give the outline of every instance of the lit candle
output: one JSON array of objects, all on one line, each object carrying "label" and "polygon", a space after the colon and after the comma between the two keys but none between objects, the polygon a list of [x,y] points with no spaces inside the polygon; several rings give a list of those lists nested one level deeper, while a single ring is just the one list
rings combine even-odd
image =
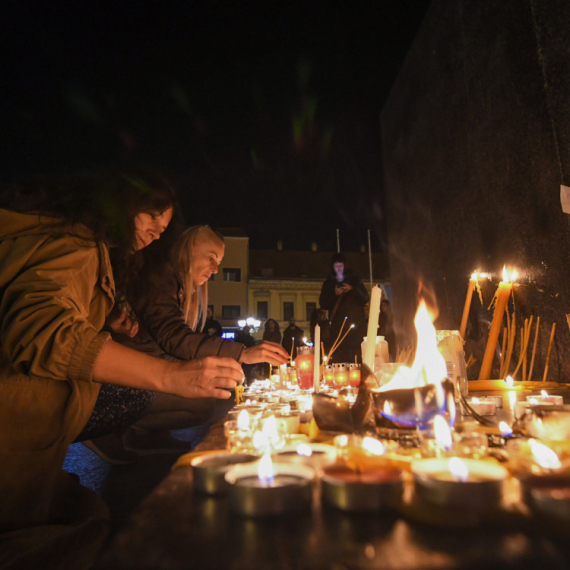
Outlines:
[{"label": "lit candle", "polygon": [[495,306],[493,319],[479,376],[479,380],[483,380],[490,379],[493,360],[504,314],[508,301],[512,291],[512,283],[508,281],[508,278],[505,266],[503,269],[503,281],[501,281],[495,295]]},{"label": "lit candle", "polygon": [[190,462],[193,469],[193,486],[195,490],[208,494],[220,494],[227,491],[228,486],[225,480],[225,474],[233,465],[252,462],[259,459],[256,455],[237,453],[218,452],[210,455],[196,457]]},{"label": "lit candle", "polygon": [[459,331],[460,335],[463,340],[465,339],[465,335],[471,302],[474,289],[478,286],[478,275],[475,271],[471,276],[468,287],[464,308]]},{"label": "lit candle", "polygon": [[344,511],[376,511],[384,508],[397,506],[403,494],[403,475],[401,470],[397,468],[386,466],[372,470],[363,471],[344,465],[333,465],[324,468],[324,474],[321,480],[324,500],[329,504]]},{"label": "lit candle", "polygon": [[239,514],[250,516],[268,516],[310,510],[312,495],[312,482],[316,472],[308,465],[289,463],[272,463],[270,456],[266,455],[257,463],[242,464],[232,467],[225,475],[225,479],[229,486],[229,499],[230,507]]},{"label": "lit candle", "polygon": [[316,324],[314,332],[314,372],[313,376],[314,388],[314,392],[317,393],[319,392],[320,375],[320,325]]},{"label": "lit candle", "polygon": [[[496,407],[495,400],[493,399],[483,397],[481,398],[474,397],[466,401],[469,405],[478,415],[483,416],[496,415]],[[466,415],[468,415],[468,410],[466,410]]]},{"label": "lit candle", "polygon": [[540,395],[527,396],[526,400],[531,406],[542,405],[553,405],[558,406],[563,405],[563,396],[557,395],[549,395],[547,391],[542,390]]},{"label": "lit candle", "polygon": [[361,379],[361,375],[360,366],[354,363],[351,363],[349,368],[350,372],[349,373],[349,384],[354,387],[359,387]]},{"label": "lit candle", "polygon": [[501,500],[503,482],[508,478],[508,472],[503,466],[486,460],[452,457],[450,458],[433,458],[413,461],[411,467],[417,495],[428,502],[453,507],[468,507],[479,510],[484,510],[497,507]]},{"label": "lit candle", "polygon": [[363,361],[373,372],[374,368],[374,356],[380,309],[381,293],[381,289],[376,285],[372,288],[367,332],[367,338]]}]

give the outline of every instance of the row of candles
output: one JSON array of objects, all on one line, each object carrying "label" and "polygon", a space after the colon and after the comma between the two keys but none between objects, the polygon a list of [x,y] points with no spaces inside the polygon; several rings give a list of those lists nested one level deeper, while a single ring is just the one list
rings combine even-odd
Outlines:
[{"label": "row of candles", "polygon": [[[304,390],[310,390],[314,389],[314,354],[308,351],[298,355],[292,366],[283,365],[277,370],[271,373],[270,378],[273,384],[282,386],[293,385],[297,385]],[[349,386],[358,387],[361,379],[361,366],[357,363],[336,363],[324,366],[324,372],[320,383],[338,388]]]},{"label": "row of candles", "polygon": [[[518,272],[514,269],[509,277],[506,267],[504,267],[502,277],[493,298],[494,304],[494,311],[486,346],[479,374],[479,380],[490,380],[491,372],[495,353],[505,314],[507,311],[507,334],[503,336],[502,355],[507,354],[506,363],[501,362],[501,369],[500,376],[504,378],[508,373],[508,365],[512,348],[506,346],[507,337],[511,336],[510,342],[514,344],[514,338],[516,334],[516,330],[509,332],[511,325],[508,318],[508,302],[513,290],[513,285],[518,277]],[[459,331],[461,338],[465,339],[469,311],[474,291],[478,293],[482,305],[483,303],[482,294],[479,279],[489,278],[487,274],[474,272],[470,277]],[[527,352],[529,345],[533,317],[525,321],[524,328],[521,332],[521,359],[515,371],[522,370],[523,380],[526,380]],[[545,382],[548,372],[548,367],[557,324],[553,322],[551,331],[543,377]],[[530,368],[527,380],[531,379],[537,345],[540,316],[536,319],[535,335],[530,362]],[[567,315],[568,326],[570,327],[570,316]],[[513,316],[513,329],[514,327],[514,314]]]},{"label": "row of candles", "polygon": [[[193,460],[195,487],[200,492],[229,495],[229,505],[238,513],[249,516],[277,515],[311,508],[313,487],[320,488],[323,502],[345,511],[364,511],[398,507],[408,497],[444,508],[486,511],[499,508],[504,498],[504,487],[514,476],[521,484],[524,498],[532,505],[551,508],[553,490],[570,486],[570,459],[564,442],[512,439],[508,424],[503,430],[509,459],[505,466],[490,458],[487,435],[481,433],[453,431],[443,416],[437,416],[429,428],[419,430],[420,444],[418,449],[405,453],[396,442],[354,435],[338,435],[329,443],[311,443],[300,427],[310,421],[311,394],[288,390],[273,393],[254,390],[249,396],[250,405],[236,407],[225,426],[229,449]],[[523,404],[533,407],[542,400],[556,401],[556,396],[532,396]]]}]

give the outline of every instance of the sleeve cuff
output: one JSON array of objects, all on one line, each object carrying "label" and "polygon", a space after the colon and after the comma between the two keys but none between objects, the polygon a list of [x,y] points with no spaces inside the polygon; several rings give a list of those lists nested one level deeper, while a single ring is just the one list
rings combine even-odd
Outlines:
[{"label": "sleeve cuff", "polygon": [[79,343],[73,353],[68,370],[68,379],[90,382],[92,381],[92,374],[95,361],[103,345],[110,339],[111,335],[107,332],[100,332],[98,333],[94,330],[87,330],[84,334],[83,342]]}]

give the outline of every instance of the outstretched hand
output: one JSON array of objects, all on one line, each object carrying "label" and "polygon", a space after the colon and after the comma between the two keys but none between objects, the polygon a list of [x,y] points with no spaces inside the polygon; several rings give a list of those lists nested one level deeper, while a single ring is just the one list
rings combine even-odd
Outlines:
[{"label": "outstretched hand", "polygon": [[252,364],[264,362],[274,365],[281,365],[287,363],[289,360],[289,355],[280,344],[268,341],[262,341],[262,342],[252,347],[246,348],[243,351],[240,360],[240,362],[247,364]]},{"label": "outstretched hand", "polygon": [[172,374],[171,382],[173,387],[172,393],[188,398],[202,398],[213,397],[219,399],[228,399],[231,395],[228,390],[233,389],[244,381],[244,376],[241,365],[231,358],[210,356],[172,364],[176,367]]}]

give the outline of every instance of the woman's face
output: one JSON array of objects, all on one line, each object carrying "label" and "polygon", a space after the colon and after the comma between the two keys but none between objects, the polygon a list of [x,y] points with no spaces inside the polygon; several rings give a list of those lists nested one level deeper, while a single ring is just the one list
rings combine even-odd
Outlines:
[{"label": "woman's face", "polygon": [[192,249],[191,262],[190,268],[194,282],[199,286],[207,282],[211,275],[218,272],[218,268],[224,256],[224,244],[214,239],[206,239],[194,245]]},{"label": "woman's face", "polygon": [[135,230],[135,243],[134,250],[138,251],[149,245],[155,240],[160,238],[160,236],[166,229],[172,218],[174,208],[170,207],[161,213],[157,211],[153,213],[142,212],[136,215],[134,220]]}]

